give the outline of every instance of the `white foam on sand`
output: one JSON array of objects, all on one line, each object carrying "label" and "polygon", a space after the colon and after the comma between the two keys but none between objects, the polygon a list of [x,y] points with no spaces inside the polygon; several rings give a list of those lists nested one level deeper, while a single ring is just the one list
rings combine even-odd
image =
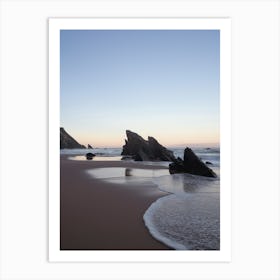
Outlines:
[{"label": "white foam on sand", "polygon": [[[164,191],[171,190],[176,193],[160,198],[148,208],[143,217],[146,226],[153,237],[162,242],[168,246],[177,250],[219,250],[220,246],[220,195],[218,186],[220,181],[209,178],[202,178],[199,176],[189,176],[185,174],[176,174],[177,176],[172,175],[173,179],[177,177],[184,177],[183,181],[186,187],[185,189],[173,187],[168,188],[164,187]],[[161,189],[160,181],[165,178],[160,177],[155,180]],[[190,187],[186,186],[189,178]],[[167,183],[166,178],[163,182]]]}]

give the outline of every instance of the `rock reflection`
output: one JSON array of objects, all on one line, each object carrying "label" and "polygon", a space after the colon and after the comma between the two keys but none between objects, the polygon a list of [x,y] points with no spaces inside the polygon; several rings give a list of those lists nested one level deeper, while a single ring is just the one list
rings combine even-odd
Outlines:
[{"label": "rock reflection", "polygon": [[130,168],[125,168],[125,176],[133,176],[132,173],[132,169]]},{"label": "rock reflection", "polygon": [[200,176],[193,175],[189,174],[176,174],[168,176],[163,176],[155,178],[154,179],[155,182],[161,190],[168,192],[177,194],[205,192],[219,192],[220,180],[215,178],[211,178]]}]

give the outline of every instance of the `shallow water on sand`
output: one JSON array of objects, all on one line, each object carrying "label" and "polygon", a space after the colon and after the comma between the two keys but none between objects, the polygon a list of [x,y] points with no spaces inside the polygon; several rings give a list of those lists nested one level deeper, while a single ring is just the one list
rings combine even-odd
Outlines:
[{"label": "shallow water on sand", "polygon": [[153,182],[158,186],[160,190],[170,193],[173,193],[178,195],[186,193],[209,192],[219,192],[220,186],[220,181],[215,178],[211,178],[205,177],[189,174],[172,174],[172,175],[157,177],[159,178],[154,178]]},{"label": "shallow water on sand", "polygon": [[86,172],[95,178],[102,179],[108,182],[118,184],[145,184],[149,183],[149,184],[153,183],[153,179],[158,177],[170,174],[168,169],[144,169],[136,168],[114,167],[109,167],[107,168],[96,168],[88,170]]},{"label": "shallow water on sand", "polygon": [[96,156],[94,157],[90,160],[87,159],[85,155],[77,155],[79,156],[75,156],[69,157],[70,160],[87,161],[120,161],[122,157],[120,156]]}]

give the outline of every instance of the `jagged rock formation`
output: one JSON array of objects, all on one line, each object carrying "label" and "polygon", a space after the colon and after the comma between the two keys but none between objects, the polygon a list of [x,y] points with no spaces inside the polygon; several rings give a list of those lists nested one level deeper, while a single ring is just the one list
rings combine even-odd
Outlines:
[{"label": "jagged rock formation", "polygon": [[204,176],[209,177],[217,177],[213,170],[206,166],[195,154],[191,149],[187,147],[184,151],[184,160],[180,159],[182,158],[177,158],[174,162],[169,165],[169,171],[171,174],[178,173],[188,173],[196,175]]},{"label": "jagged rock formation", "polygon": [[175,155],[174,157],[173,152],[168,150],[160,144],[158,142],[154,137],[148,137],[148,141],[143,139],[140,135],[129,130],[126,130],[127,140],[125,140],[125,145],[123,146],[123,150],[121,154],[127,156],[132,156],[134,160],[139,161],[172,161],[176,160]]},{"label": "jagged rock formation", "polygon": [[89,143],[87,148],[89,149],[93,149],[93,148]]},{"label": "jagged rock formation", "polygon": [[83,149],[86,147],[80,144],[64,130],[65,129],[61,127],[60,130],[60,149]]}]

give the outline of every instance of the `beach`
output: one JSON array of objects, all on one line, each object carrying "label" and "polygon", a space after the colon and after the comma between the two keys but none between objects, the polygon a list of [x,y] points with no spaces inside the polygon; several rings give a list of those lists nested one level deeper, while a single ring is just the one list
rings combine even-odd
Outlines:
[{"label": "beach", "polygon": [[[91,160],[87,160],[86,153],[89,149],[85,151],[78,149],[62,150],[60,157],[60,238],[61,250],[192,250],[220,250],[220,204],[219,149],[215,148],[202,148],[196,149],[197,154],[201,157],[204,162],[210,160],[217,177],[214,178],[185,173],[177,174],[170,174],[169,161],[135,161],[131,159],[123,160],[119,148],[97,149],[90,149],[96,154]],[[177,150],[179,155],[183,154],[185,149]]]},{"label": "beach", "polygon": [[162,169],[167,167],[160,167],[156,165],[144,165],[140,163],[124,161],[86,161],[70,160],[67,155],[61,155],[60,164],[60,250],[169,250],[171,248],[153,238],[146,227],[143,220],[143,216],[145,212],[154,201],[168,194],[160,190],[153,184],[141,184],[133,183],[133,188],[128,185],[115,184],[95,178],[85,171],[93,168],[116,167],[153,169]]}]

